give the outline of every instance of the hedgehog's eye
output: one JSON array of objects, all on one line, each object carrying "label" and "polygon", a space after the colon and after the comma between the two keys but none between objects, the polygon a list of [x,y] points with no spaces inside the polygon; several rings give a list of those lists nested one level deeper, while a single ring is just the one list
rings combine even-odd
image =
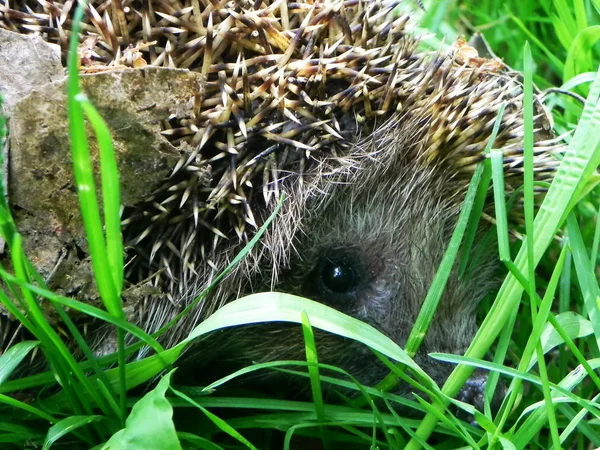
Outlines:
[{"label": "hedgehog's eye", "polygon": [[312,299],[340,309],[353,307],[364,284],[367,280],[360,255],[357,251],[347,246],[346,248],[332,247],[322,248],[314,258],[314,266],[306,275],[302,284],[301,293],[305,296]]},{"label": "hedgehog's eye", "polygon": [[343,263],[339,263],[331,261],[327,261],[323,266],[321,270],[321,279],[324,286],[328,289],[336,293],[346,293],[354,289],[356,285],[356,275],[354,269],[351,265]]}]

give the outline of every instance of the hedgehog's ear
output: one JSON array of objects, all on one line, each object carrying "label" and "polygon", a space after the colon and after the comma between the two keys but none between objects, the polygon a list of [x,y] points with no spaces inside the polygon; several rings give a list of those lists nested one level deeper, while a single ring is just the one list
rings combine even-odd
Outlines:
[{"label": "hedgehog's ear", "polygon": [[499,60],[500,59],[496,56],[488,42],[482,33],[477,32],[469,39],[468,44],[469,46],[475,48],[479,56],[482,58]]}]

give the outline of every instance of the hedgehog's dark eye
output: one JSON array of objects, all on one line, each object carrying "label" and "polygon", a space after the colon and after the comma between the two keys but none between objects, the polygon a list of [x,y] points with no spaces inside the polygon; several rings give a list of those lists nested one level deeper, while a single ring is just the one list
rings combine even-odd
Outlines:
[{"label": "hedgehog's dark eye", "polygon": [[338,263],[330,261],[327,261],[323,266],[321,270],[321,278],[324,286],[333,292],[342,294],[353,290],[356,285],[356,277],[354,269],[351,265],[343,263]]},{"label": "hedgehog's dark eye", "polygon": [[339,309],[352,308],[369,279],[364,268],[360,253],[347,245],[346,248],[333,247],[323,248],[314,257],[314,264],[312,268],[307,274],[302,284],[301,291],[303,295]]}]

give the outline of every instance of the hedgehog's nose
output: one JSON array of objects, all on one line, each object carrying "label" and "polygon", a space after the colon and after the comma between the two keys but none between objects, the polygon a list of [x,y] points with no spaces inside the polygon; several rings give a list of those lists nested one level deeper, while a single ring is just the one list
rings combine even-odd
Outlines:
[{"label": "hedgehog's nose", "polygon": [[[457,396],[457,400],[470,404],[480,411],[484,411],[484,394],[487,382],[487,372],[480,370],[476,370],[473,374],[467,381]],[[503,384],[499,383],[490,405],[493,413],[498,411],[504,396],[505,388]],[[473,415],[459,409],[458,417],[474,425],[477,425]]]}]

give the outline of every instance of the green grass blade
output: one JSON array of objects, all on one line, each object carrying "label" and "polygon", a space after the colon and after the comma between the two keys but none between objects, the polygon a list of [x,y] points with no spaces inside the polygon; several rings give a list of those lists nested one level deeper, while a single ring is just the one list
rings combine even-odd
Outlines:
[{"label": "green grass blade", "polygon": [[[534,248],[535,237],[533,224],[534,218],[534,161],[533,157],[534,149],[534,108],[533,85],[533,63],[530,46],[526,41],[524,51],[524,71],[523,110],[524,132],[524,213],[527,238],[526,242],[527,246],[528,274],[529,292],[536,293],[536,282]],[[542,389],[548,415],[547,414],[553,444],[555,448],[560,448],[560,440],[555,412],[552,402],[552,398],[548,383],[548,376],[541,343],[536,339],[534,344],[538,358],[538,366],[542,383]],[[536,300],[536,295],[530,297],[531,320],[535,323],[538,314]],[[558,275],[554,281],[558,284]],[[539,327],[541,333],[541,324]]]},{"label": "green grass blade", "polygon": [[563,27],[564,32],[560,34],[563,38],[562,43],[565,48],[569,48],[570,44],[577,34],[578,28],[577,22],[572,12],[572,2],[567,0],[553,0],[553,4],[557,14],[553,21],[555,28],[559,26]]},{"label": "green grass blade", "polygon": [[[80,369],[70,352],[57,333],[47,321],[41,308],[33,294],[29,289],[22,287],[21,292],[26,305],[26,309],[33,325],[37,332],[36,336],[40,341],[46,356],[49,360],[72,403],[75,409],[83,408],[86,413],[91,413],[91,407],[87,397],[79,400],[69,381],[71,376],[75,375],[81,382],[86,383],[86,376]],[[29,282],[29,275],[26,268],[25,258],[23,254],[21,234],[16,234],[10,247],[15,279],[25,283]]]},{"label": "green grass blade", "polygon": [[38,342],[32,341],[23,341],[12,346],[3,352],[0,356],[0,385],[7,379],[8,379],[15,369],[38,344]]},{"label": "green grass blade", "polygon": [[[520,372],[516,369],[511,368],[486,361],[453,354],[443,353],[431,353],[430,356],[438,360],[447,362],[464,364],[473,367],[484,368],[488,370],[493,370],[512,377],[516,377],[540,387],[543,383],[540,377],[532,374]],[[583,407],[595,416],[600,418],[600,405],[580,397],[570,392],[588,375],[576,368],[567,375],[559,384],[548,383],[555,394],[561,394],[568,398],[571,402]],[[589,361],[592,368],[596,370],[600,367],[600,357]]]},{"label": "green grass blade", "polygon": [[61,420],[49,428],[41,450],[49,450],[54,443],[63,436],[72,432],[83,426],[103,419],[103,416],[71,416]]},{"label": "green grass blade", "polygon": [[596,25],[581,30],[572,41],[568,52],[563,74],[563,81],[565,83],[578,74],[592,70],[593,59],[591,50],[596,42],[600,39],[600,26]]},{"label": "green grass blade", "polygon": [[[471,215],[478,192],[487,191],[487,187],[480,191],[479,187],[485,171],[485,165],[481,164],[476,169],[468,188],[455,229],[426,297],[406,343],[405,349],[408,355],[412,357],[416,354],[423,340],[432,321],[436,310],[455,263],[456,258]],[[500,106],[493,129],[483,154],[488,154],[495,140],[504,114],[505,103]],[[380,386],[386,386],[384,380]]]},{"label": "green grass blade", "polygon": [[[107,310],[116,317],[125,318],[120,296],[123,278],[123,253],[120,232],[120,203],[117,170],[110,135],[101,119],[95,114],[95,110],[84,101],[78,101],[80,95],[79,78],[79,58],[77,50],[81,23],[87,2],[83,1],[78,4],[73,17],[68,59],[67,101],[69,126],[75,181],[80,202],[80,207],[91,259],[98,291]],[[104,205],[108,208],[104,212],[107,223],[107,239],[111,240],[108,248],[103,231],[92,166],[83,115],[84,106],[92,118],[92,125],[100,131],[99,140],[100,147]],[[124,424],[126,410],[124,330],[117,328],[117,344],[119,359],[121,420]]]},{"label": "green grass blade", "polygon": [[[98,141],[100,160],[102,187],[103,209],[105,221],[106,245],[106,252],[110,269],[117,292],[120,296],[123,284],[124,254],[121,233],[120,206],[120,190],[117,164],[109,128],[96,109],[83,94],[79,94],[76,98],[93,128]],[[120,300],[112,306],[107,310],[112,311],[121,310]]]},{"label": "green grass blade", "polygon": [[0,393],[0,404],[5,404],[24,411],[34,416],[45,420],[51,423],[55,423],[59,420],[47,413],[31,405],[6,395]]},{"label": "green grass blade", "polygon": [[[469,263],[475,259],[472,251],[476,240],[477,234],[480,229],[480,220],[484,211],[489,192],[489,187],[492,176],[490,162],[487,160],[483,161],[484,168],[473,204],[467,226],[464,233],[463,242],[459,257],[457,273],[459,278],[465,277]],[[503,112],[503,104],[500,111]]]},{"label": "green grass blade", "polygon": [[574,263],[584,302],[586,312],[588,316],[594,332],[596,345],[596,349],[600,348],[600,290],[594,269],[590,264],[588,254],[579,228],[575,218],[571,213],[567,220],[567,227],[570,245],[572,249]]},{"label": "green grass blade", "polygon": [[135,325],[121,318],[116,317],[106,311],[80,301],[56,294],[48,290],[23,281],[12,275],[0,268],[0,275],[7,280],[31,292],[41,296],[55,303],[85,314],[91,317],[96,318],[124,329],[133,336],[141,340],[147,345],[157,352],[165,351],[157,340]]},{"label": "green grass blade", "polygon": [[552,51],[539,39],[533,34],[531,32],[523,22],[523,21],[514,15],[509,13],[510,17],[514,22],[522,31],[526,38],[535,44],[544,54],[548,59],[548,60],[557,72],[562,73],[564,69],[564,65],[562,61],[554,55]]},{"label": "green grass blade", "polygon": [[[576,313],[569,311],[560,314],[555,317],[557,327],[550,323],[546,323],[542,332],[539,338],[543,346],[544,354],[546,354],[555,347],[566,342],[564,335],[572,339],[585,337],[593,333],[593,329],[590,321]],[[527,366],[527,372],[531,369],[537,361],[537,356],[534,354]],[[594,375],[594,371],[589,371],[588,375]],[[600,385],[597,386],[600,390]],[[546,301],[546,294],[544,299]]]},{"label": "green grass blade", "polygon": [[504,175],[503,152],[498,149],[493,149],[490,156],[491,161],[494,198],[496,226],[499,256],[501,261],[510,261],[510,250],[508,224],[506,206],[506,199],[504,179]]},{"label": "green grass blade", "polygon": [[80,202],[80,207],[98,290],[109,311],[118,316],[123,316],[122,309],[114,307],[119,294],[112,275],[106,251],[106,245],[98,205],[95,182],[85,128],[82,106],[77,97],[80,93],[78,70],[78,56],[77,51],[80,23],[83,17],[85,2],[78,5],[73,18],[72,37],[69,48],[67,93],[68,103],[68,113],[75,180]]},{"label": "green grass blade", "polygon": [[[523,90],[523,120],[524,128],[523,151],[524,178],[523,187],[525,227],[528,238],[526,242],[528,265],[528,274],[529,288],[530,292],[536,292],[535,285],[534,249],[533,245],[535,239],[533,226],[534,216],[534,172],[533,159],[534,137],[534,113],[533,82],[532,78],[533,68],[533,63],[529,44],[526,41],[524,51],[524,71],[523,75],[524,79]],[[533,321],[536,319],[535,302],[531,300]]]},{"label": "green grass blade", "polygon": [[252,450],[257,450],[257,448],[252,444],[232,426],[225,421],[209,411],[205,408],[183,393],[175,389],[171,388],[172,392],[190,404],[202,411],[207,417],[210,420],[220,429],[242,444],[246,447]]},{"label": "green grass blade", "polygon": [[[469,218],[482,175],[485,167],[481,164],[476,170],[471,181],[456,227],[447,249],[439,266],[431,286],[424,301],[416,321],[407,340],[405,350],[410,357],[415,355],[425,337],[443,293],[444,289],[452,271]],[[390,389],[394,386],[388,386],[385,379],[379,387]]]},{"label": "green grass blade", "polygon": [[310,379],[311,389],[313,402],[315,406],[315,412],[320,425],[322,440],[327,448],[328,442],[326,430],[323,424],[326,422],[323,397],[319,369],[319,364],[315,339],[308,315],[303,310],[302,315],[302,329],[305,345],[305,351]]}]

